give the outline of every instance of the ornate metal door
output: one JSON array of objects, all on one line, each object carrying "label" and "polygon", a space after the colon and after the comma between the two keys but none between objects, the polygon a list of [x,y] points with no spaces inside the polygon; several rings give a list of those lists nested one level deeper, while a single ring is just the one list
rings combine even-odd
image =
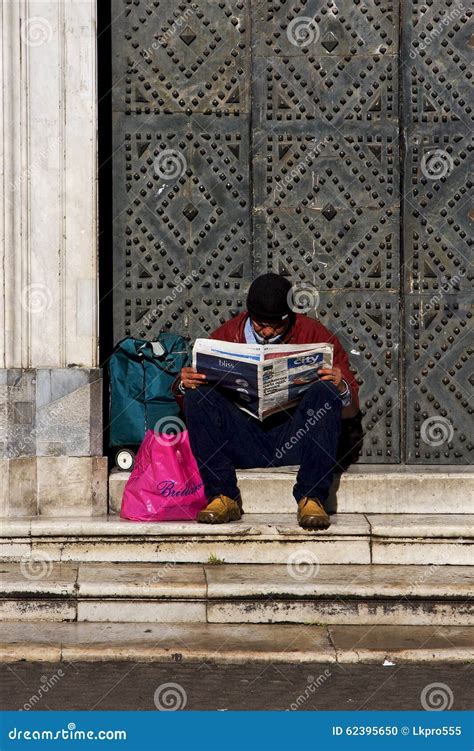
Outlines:
[{"label": "ornate metal door", "polygon": [[[366,435],[363,462],[462,463],[468,462],[468,332],[471,313],[468,306],[468,179],[469,128],[468,72],[462,54],[468,43],[466,10],[448,0],[424,5],[415,0],[403,3],[402,22],[399,3],[386,0],[195,0],[112,0],[113,35],[114,201],[114,338],[150,336],[166,326],[193,337],[206,334],[243,308],[251,279],[272,269],[310,286],[311,312],[342,338],[360,377]],[[308,292],[300,297],[308,306]]]}]

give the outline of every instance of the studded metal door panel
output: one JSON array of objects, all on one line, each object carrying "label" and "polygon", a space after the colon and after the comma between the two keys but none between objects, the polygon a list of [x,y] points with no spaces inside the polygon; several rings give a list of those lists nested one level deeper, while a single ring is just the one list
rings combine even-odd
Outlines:
[{"label": "studded metal door panel", "polygon": [[250,27],[246,3],[230,0],[223,2],[185,2],[138,0],[113,0],[114,224],[114,339],[126,336],[149,337],[165,326],[191,336],[206,335],[224,320],[244,308],[246,285],[252,276],[249,184],[250,72]]},{"label": "studded metal door panel", "polygon": [[472,229],[473,225],[472,192],[472,11],[469,3],[447,1],[426,3],[411,0],[405,3],[403,35],[403,130],[406,153],[403,193],[404,255],[403,277],[405,313],[406,407],[406,456],[409,463],[437,464],[472,463],[472,386],[474,382],[472,364],[473,331],[472,326]]},{"label": "studded metal door panel", "polygon": [[[403,461],[405,450],[411,462],[438,461],[437,455],[419,451],[420,422],[434,398],[447,394],[454,415],[465,410],[456,377],[436,391],[428,359],[437,355],[419,341],[418,309],[423,295],[424,261],[436,269],[448,261],[437,223],[427,230],[420,193],[410,209],[405,199],[400,210],[400,187],[413,177],[419,153],[407,148],[405,175],[400,170],[401,123],[405,117],[408,141],[415,143],[413,96],[427,85],[427,73],[412,82],[407,64],[399,62],[400,7],[397,0],[255,0],[181,0],[112,0],[114,63],[113,67],[114,153],[114,336],[150,336],[165,326],[192,336],[204,335],[244,308],[246,291],[255,275],[273,269],[316,288],[311,313],[338,334],[359,374],[366,435],[363,461],[385,463]],[[439,317],[446,339],[452,370],[464,369],[462,334],[469,319],[465,300],[451,317]],[[465,185],[458,173],[460,199],[450,210],[445,229],[453,243],[462,221],[450,218],[464,200]],[[417,4],[404,3],[403,43],[408,51],[409,15]],[[452,198],[442,186],[436,193],[436,207],[440,213]],[[445,450],[445,462],[465,461],[462,449]],[[405,335],[400,329],[404,301],[402,287],[414,312],[405,312]],[[417,384],[419,354],[429,375]],[[406,370],[407,434],[402,436]],[[400,225],[404,218],[405,259],[400,248]],[[456,432],[457,446],[466,447],[466,439]],[[431,239],[428,252],[425,239],[415,242],[424,233]],[[466,149],[451,129],[458,149]],[[464,89],[455,98],[459,110]],[[425,137],[434,133],[427,123]],[[455,354],[454,339],[462,341]],[[468,274],[459,281],[464,290]],[[399,79],[406,89],[399,93]]]},{"label": "studded metal door panel", "polygon": [[277,271],[311,284],[319,293],[315,313],[320,320],[339,336],[360,376],[365,431],[364,461],[388,463],[400,461],[399,316],[400,277],[399,240],[398,89],[398,3],[388,2],[325,2],[310,0],[306,2],[260,2],[253,19],[254,39],[252,115],[252,149],[254,157],[254,225],[256,272]]}]

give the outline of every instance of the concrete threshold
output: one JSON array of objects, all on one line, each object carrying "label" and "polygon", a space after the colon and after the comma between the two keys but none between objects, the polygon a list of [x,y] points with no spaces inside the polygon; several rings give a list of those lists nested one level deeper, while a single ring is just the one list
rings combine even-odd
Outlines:
[{"label": "concrete threshold", "polygon": [[0,625],[0,654],[4,664],[22,661],[56,663],[125,661],[171,663],[193,662],[215,664],[275,663],[296,664],[300,663],[317,664],[376,664],[388,666],[412,663],[467,663],[474,658],[473,640],[474,627],[368,626],[240,625],[225,626],[218,624],[176,624],[66,623],[44,624],[13,623]]}]

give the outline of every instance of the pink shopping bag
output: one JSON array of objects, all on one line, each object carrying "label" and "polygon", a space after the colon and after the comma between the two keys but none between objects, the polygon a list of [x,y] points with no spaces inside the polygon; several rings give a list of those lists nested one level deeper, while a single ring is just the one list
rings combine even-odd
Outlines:
[{"label": "pink shopping bag", "polygon": [[153,430],[148,430],[138,451],[133,469],[124,490],[120,514],[122,518],[139,521],[192,520],[196,519],[198,512],[207,504],[202,480],[199,473],[196,461],[191,451],[187,430],[177,434],[155,434]]}]

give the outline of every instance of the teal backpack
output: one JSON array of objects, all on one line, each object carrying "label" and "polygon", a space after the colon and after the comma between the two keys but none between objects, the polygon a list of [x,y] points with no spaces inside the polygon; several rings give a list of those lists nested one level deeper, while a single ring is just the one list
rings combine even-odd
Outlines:
[{"label": "teal backpack", "polygon": [[[181,369],[190,363],[191,359],[187,341],[181,336],[170,333],[162,332],[153,341],[126,338],[118,342],[108,363],[110,386],[110,446],[140,446],[147,429],[153,429],[158,421],[164,418],[178,416],[179,408],[171,390],[172,383]],[[166,432],[166,420],[163,420],[164,429],[160,432]]]}]

